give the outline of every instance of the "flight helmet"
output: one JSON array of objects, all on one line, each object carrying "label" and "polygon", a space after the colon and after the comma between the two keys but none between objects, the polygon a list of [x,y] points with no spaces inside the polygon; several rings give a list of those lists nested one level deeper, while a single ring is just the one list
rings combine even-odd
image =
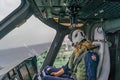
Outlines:
[{"label": "flight helmet", "polygon": [[70,41],[72,42],[72,46],[75,46],[81,42],[86,41],[86,37],[83,31],[79,29],[78,29],[71,31],[71,32],[68,37],[69,37]]}]

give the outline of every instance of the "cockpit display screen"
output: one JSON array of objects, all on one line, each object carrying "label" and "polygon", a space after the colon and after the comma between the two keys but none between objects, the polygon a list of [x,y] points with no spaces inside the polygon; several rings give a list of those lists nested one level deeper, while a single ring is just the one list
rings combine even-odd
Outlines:
[{"label": "cockpit display screen", "polygon": [[22,75],[23,80],[30,80],[30,77],[28,73],[27,69],[25,65],[23,65],[20,69],[21,77]]},{"label": "cockpit display screen", "polygon": [[32,78],[33,78],[33,77],[35,73],[33,66],[31,62],[27,62],[26,64],[30,74]]},{"label": "cockpit display screen", "polygon": [[9,74],[10,78],[14,75],[14,71],[12,70],[8,72],[10,73]]}]

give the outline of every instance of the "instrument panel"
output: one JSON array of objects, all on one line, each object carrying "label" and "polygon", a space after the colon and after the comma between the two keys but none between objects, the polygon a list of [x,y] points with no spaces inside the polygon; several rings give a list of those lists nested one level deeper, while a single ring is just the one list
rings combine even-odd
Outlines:
[{"label": "instrument panel", "polygon": [[22,62],[10,70],[6,73],[4,75],[2,79],[3,80],[38,80],[37,77],[37,63],[36,66],[34,61],[36,61],[36,57],[32,57],[32,58],[27,59]]}]

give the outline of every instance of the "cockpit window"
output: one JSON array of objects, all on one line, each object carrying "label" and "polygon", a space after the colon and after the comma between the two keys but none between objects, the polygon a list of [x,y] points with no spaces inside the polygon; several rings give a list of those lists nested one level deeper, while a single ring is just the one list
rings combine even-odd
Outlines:
[{"label": "cockpit window", "polygon": [[21,0],[0,0],[0,21],[2,21],[2,19],[3,19],[7,16],[13,11],[17,8],[18,8],[19,4],[20,6]]},{"label": "cockpit window", "polygon": [[68,34],[64,39],[64,40],[58,54],[55,60],[54,65],[54,66],[58,67],[62,67],[61,66],[66,64],[68,62],[69,58],[73,52],[73,47],[70,45],[72,44],[70,40],[68,38]]},{"label": "cockpit window", "polygon": [[[33,16],[32,16],[27,20],[26,24],[25,22],[22,26],[16,28],[10,32],[10,33],[0,40],[0,61],[3,61],[0,64],[0,65],[4,67],[5,66],[16,62],[17,61],[21,60],[22,59],[31,56],[29,57],[36,55],[38,56],[39,55],[50,48],[52,42],[55,36],[56,32],[56,31],[43,23]],[[9,56],[9,57],[7,56],[8,54]]]},{"label": "cockpit window", "polygon": [[[70,40],[68,38],[68,34],[64,39],[64,40],[58,54],[55,60],[54,65],[54,66],[59,67],[61,67],[61,65],[65,65],[68,61],[69,58],[73,51],[73,47],[70,45],[72,44]],[[37,57],[37,60],[38,68],[41,68],[44,61],[46,57],[48,52],[46,51],[44,51],[41,55]]]},{"label": "cockpit window", "polygon": [[42,66],[46,57],[48,52],[46,51],[44,52],[39,56],[37,58],[37,62],[38,68],[39,70]]}]

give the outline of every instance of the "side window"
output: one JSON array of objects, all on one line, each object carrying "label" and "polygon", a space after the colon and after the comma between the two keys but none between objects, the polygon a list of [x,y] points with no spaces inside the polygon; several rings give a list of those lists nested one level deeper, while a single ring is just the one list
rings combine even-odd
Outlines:
[{"label": "side window", "polygon": [[[68,62],[69,58],[71,55],[73,51],[73,47],[71,46],[71,42],[68,38],[68,34],[64,39],[64,40],[58,54],[54,63],[55,66],[57,67],[61,67],[61,65],[64,65]],[[41,68],[42,65],[48,52],[46,51],[44,51],[41,55],[37,57],[37,60],[38,68]]]},{"label": "side window", "polygon": [[37,62],[38,68],[39,70],[42,66],[46,56],[47,56],[47,51],[43,52],[40,56],[37,57]]},{"label": "side window", "polygon": [[54,66],[58,67],[62,67],[61,66],[66,64],[68,62],[69,58],[73,52],[73,47],[71,46],[71,42],[68,38],[68,34],[64,39],[64,40],[58,54],[55,60],[54,65]]}]

